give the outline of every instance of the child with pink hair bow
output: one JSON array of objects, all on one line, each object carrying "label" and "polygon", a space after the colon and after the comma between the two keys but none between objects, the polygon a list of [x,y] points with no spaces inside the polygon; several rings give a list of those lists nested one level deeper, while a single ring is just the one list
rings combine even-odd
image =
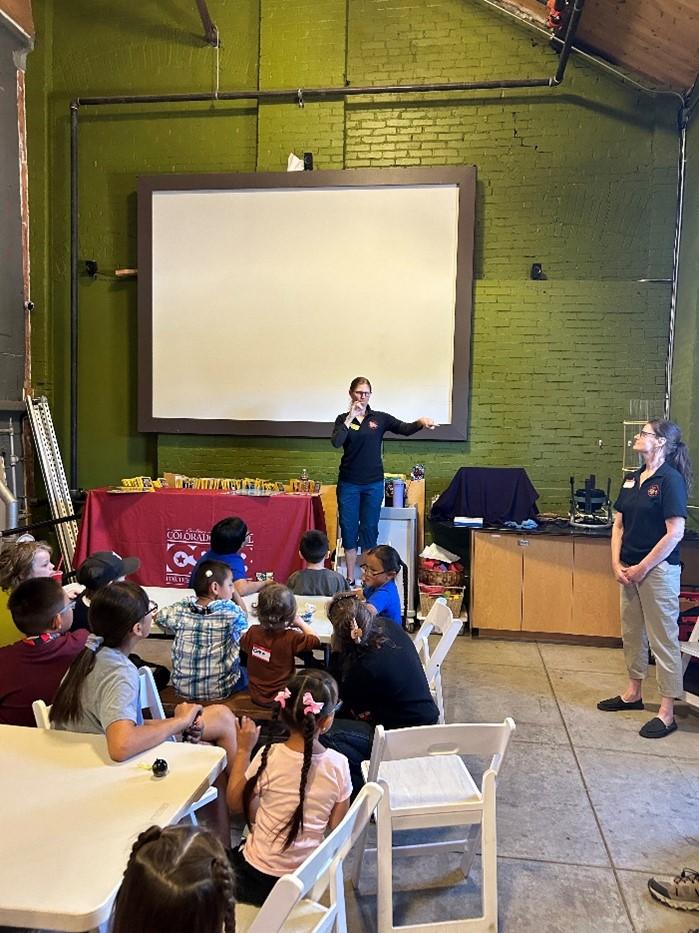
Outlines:
[{"label": "child with pink hair bow", "polygon": [[261,906],[280,876],[294,871],[321,842],[325,833],[338,825],[348,810],[352,788],[348,762],[345,756],[320,744],[319,737],[329,729],[339,706],[337,682],[323,670],[308,669],[293,677],[287,686],[275,695],[273,716],[289,728],[289,738],[283,743],[267,744],[251,759],[260,729],[245,717],[238,728],[238,744],[227,790],[228,807],[234,812],[244,814],[250,829],[246,842],[231,857],[236,873],[236,900]]}]

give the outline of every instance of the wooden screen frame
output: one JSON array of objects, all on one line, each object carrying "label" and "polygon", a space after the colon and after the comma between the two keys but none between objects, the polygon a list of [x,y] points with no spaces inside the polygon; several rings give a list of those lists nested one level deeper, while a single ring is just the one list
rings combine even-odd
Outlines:
[{"label": "wooden screen frame", "polygon": [[152,288],[153,284],[152,213],[153,193],[165,191],[201,191],[263,189],[334,188],[437,186],[455,186],[458,191],[458,215],[452,395],[451,404],[452,422],[429,432],[420,432],[418,440],[465,440],[468,435],[470,373],[476,173],[475,165],[458,167],[359,169],[279,173],[252,173],[176,174],[139,177],[138,189],[138,429],[143,432],[290,437],[328,437],[332,429],[331,422],[174,418],[154,417],[153,412],[153,365]]}]

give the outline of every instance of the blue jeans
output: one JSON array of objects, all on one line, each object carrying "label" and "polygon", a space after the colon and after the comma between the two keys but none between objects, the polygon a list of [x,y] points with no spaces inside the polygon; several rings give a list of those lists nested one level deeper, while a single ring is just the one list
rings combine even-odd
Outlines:
[{"label": "blue jeans", "polygon": [[381,507],[384,495],[384,481],[366,484],[356,484],[340,480],[337,485],[337,495],[340,530],[344,550],[355,550],[359,542],[362,552],[377,545],[378,538],[378,530]]},{"label": "blue jeans", "polygon": [[348,759],[352,786],[352,800],[364,784],[361,768],[362,762],[370,759],[373,741],[374,727],[366,722],[355,720],[335,719],[330,729],[318,739],[324,747],[333,749],[342,754]]}]

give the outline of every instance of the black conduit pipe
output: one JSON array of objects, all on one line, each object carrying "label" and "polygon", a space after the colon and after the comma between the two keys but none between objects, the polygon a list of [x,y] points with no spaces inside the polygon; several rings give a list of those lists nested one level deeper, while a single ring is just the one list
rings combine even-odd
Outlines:
[{"label": "black conduit pipe", "polygon": [[70,488],[76,491],[78,465],[77,438],[78,388],[78,218],[79,214],[78,191],[78,112],[79,106],[74,100],[70,106],[70,125],[71,129],[70,144],[70,299],[70,425]]},{"label": "black conduit pipe", "polygon": [[247,100],[285,102],[300,105],[306,100],[325,100],[361,96],[403,95],[421,93],[446,93],[470,91],[540,88],[554,88],[562,82],[584,1],[577,0],[569,22],[556,73],[553,78],[508,79],[473,82],[434,83],[430,84],[302,88],[270,90],[242,90],[230,92],[154,95],[127,95],[107,97],[79,97],[70,102],[71,143],[70,148],[70,247],[71,297],[70,320],[70,450],[71,454],[70,481],[71,489],[78,489],[78,465],[77,442],[78,416],[78,209],[78,113],[81,106],[157,104]]},{"label": "black conduit pipe", "polygon": [[573,48],[573,41],[575,37],[579,21],[583,8],[585,0],[575,0],[574,6],[569,20],[563,45],[560,52],[558,66],[553,81],[556,86],[562,82],[569,57]]}]

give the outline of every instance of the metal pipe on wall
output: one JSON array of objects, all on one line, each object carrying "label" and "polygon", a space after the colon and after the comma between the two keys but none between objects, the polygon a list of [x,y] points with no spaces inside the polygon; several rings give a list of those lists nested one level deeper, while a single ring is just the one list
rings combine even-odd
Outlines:
[{"label": "metal pipe on wall", "polygon": [[80,106],[97,106],[207,102],[245,100],[270,101],[302,105],[305,100],[325,100],[361,96],[400,96],[419,93],[450,93],[470,91],[522,89],[535,88],[554,88],[562,82],[584,0],[576,0],[577,17],[572,14],[555,77],[523,79],[507,79],[472,82],[447,82],[413,85],[391,85],[348,87],[326,87],[268,90],[243,90],[228,92],[152,95],[125,95],[109,97],[77,97],[70,104],[71,143],[70,148],[70,271],[71,278],[70,335],[70,489],[78,489],[78,464],[77,441],[78,413],[78,337],[79,319],[78,274],[78,222],[79,200],[78,143],[78,119]]},{"label": "metal pipe on wall", "polygon": [[70,488],[76,491],[78,472],[77,435],[78,405],[78,223],[79,198],[78,181],[78,116],[79,106],[74,100],[70,106],[70,125],[71,129],[70,142],[70,408]]},{"label": "metal pipe on wall", "polygon": [[559,85],[562,82],[569,57],[573,49],[573,41],[577,32],[577,28],[584,5],[585,0],[575,0],[575,4],[568,23],[564,42],[559,55],[559,61],[554,80],[555,85]]},{"label": "metal pipe on wall", "polygon": [[668,341],[666,364],[666,380],[663,417],[669,420],[670,414],[672,379],[672,372],[674,360],[675,332],[679,276],[679,268],[682,234],[686,177],[686,133],[689,120],[689,110],[685,107],[681,107],[679,114],[679,142],[676,215],[674,238]]}]

